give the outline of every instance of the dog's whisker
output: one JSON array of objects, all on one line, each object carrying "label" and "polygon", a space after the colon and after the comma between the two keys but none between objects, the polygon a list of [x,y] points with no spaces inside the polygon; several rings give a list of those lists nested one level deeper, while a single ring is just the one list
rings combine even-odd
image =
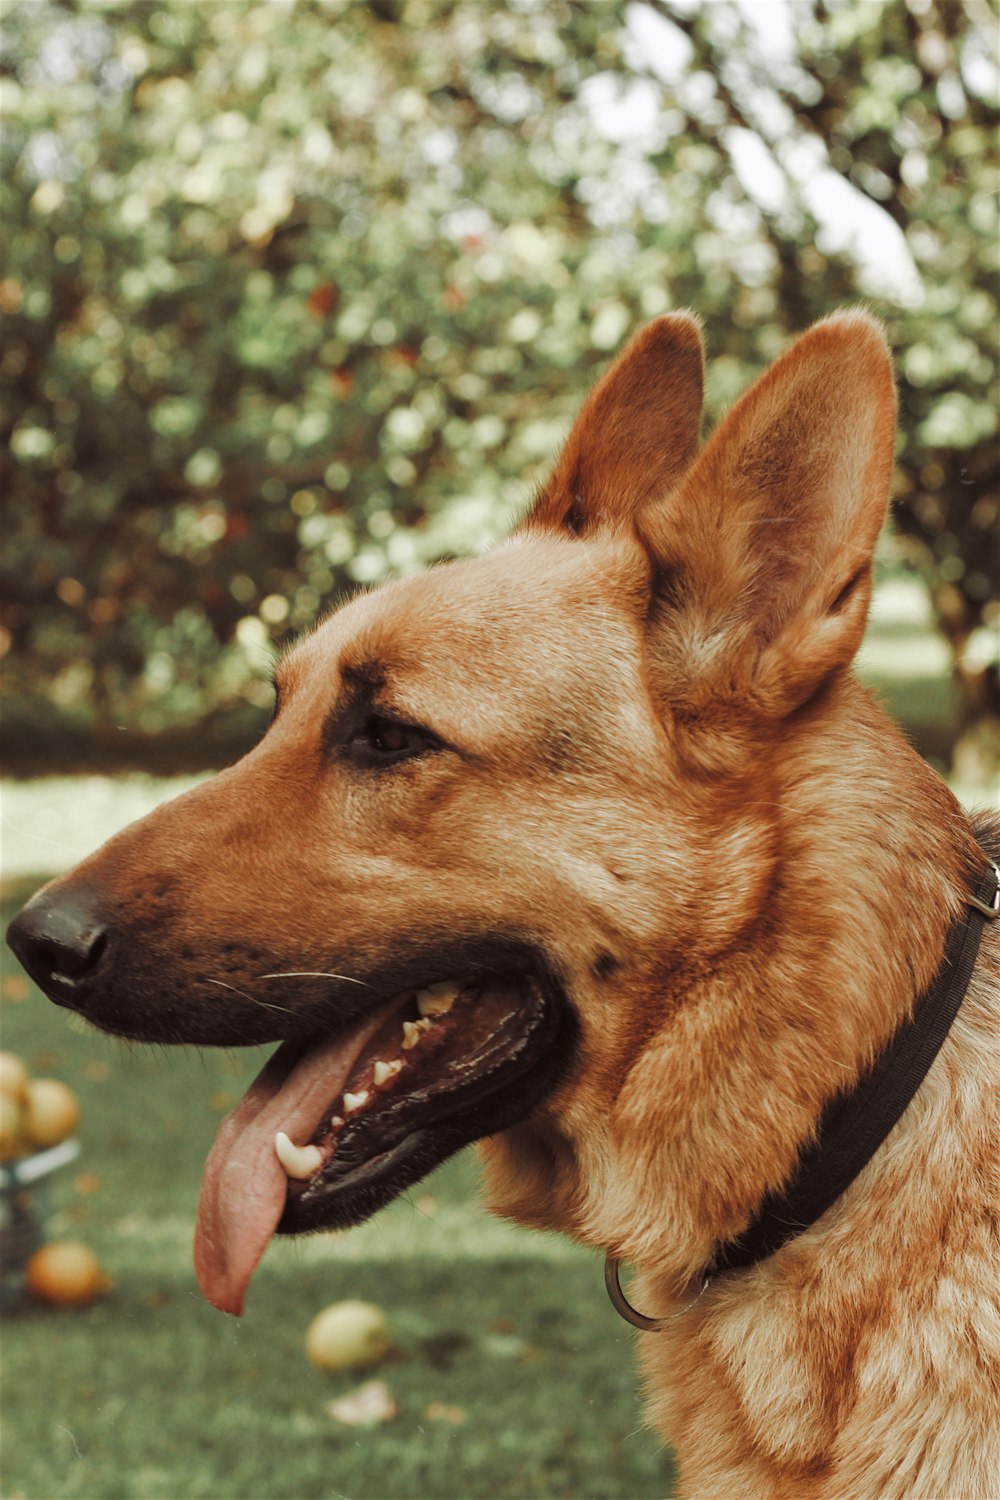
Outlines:
[{"label": "dog's whisker", "polygon": [[206,978],[204,982],[225,988],[239,995],[252,1003],[265,1008],[283,1012],[291,1015],[296,1014],[292,1009],[260,999],[237,987],[226,982],[211,978]]},{"label": "dog's whisker", "polygon": [[229,983],[212,978],[206,978],[204,982],[225,988],[234,992],[249,1000],[254,1001],[255,997]]},{"label": "dog's whisker", "polygon": [[289,971],[278,973],[268,973],[257,976],[259,980],[270,979],[304,977],[318,977],[345,981],[366,987],[370,987],[365,981],[341,974],[323,971]]}]

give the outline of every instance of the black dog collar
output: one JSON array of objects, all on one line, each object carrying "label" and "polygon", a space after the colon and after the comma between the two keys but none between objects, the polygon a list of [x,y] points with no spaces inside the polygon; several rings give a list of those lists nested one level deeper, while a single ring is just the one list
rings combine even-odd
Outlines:
[{"label": "black dog collar", "polygon": [[[803,1151],[792,1179],[781,1192],[767,1194],[744,1232],[738,1238],[720,1246],[705,1273],[702,1289],[719,1273],[750,1267],[771,1255],[818,1220],[839,1197],[869,1161],[911,1101],[939,1051],[969,986],[985,925],[1000,916],[1000,869],[987,853],[987,866],[965,899],[969,910],[949,930],[942,962],[928,990],[917,1000],[912,1016],[901,1025],[870,1070],[848,1094],[834,1097],[822,1112],[814,1142]],[[618,1259],[606,1257],[605,1282],[614,1307],[626,1320],[647,1331],[657,1331],[667,1320],[647,1318],[630,1306],[620,1287]]]}]

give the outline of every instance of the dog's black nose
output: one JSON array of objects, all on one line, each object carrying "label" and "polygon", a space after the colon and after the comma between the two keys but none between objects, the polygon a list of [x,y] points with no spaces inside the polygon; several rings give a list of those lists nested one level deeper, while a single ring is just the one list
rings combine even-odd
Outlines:
[{"label": "dog's black nose", "polygon": [[31,977],[55,1002],[73,1005],[73,991],[85,980],[94,977],[107,946],[107,932],[96,894],[79,888],[70,892],[39,893],[12,921],[7,932],[7,942]]}]

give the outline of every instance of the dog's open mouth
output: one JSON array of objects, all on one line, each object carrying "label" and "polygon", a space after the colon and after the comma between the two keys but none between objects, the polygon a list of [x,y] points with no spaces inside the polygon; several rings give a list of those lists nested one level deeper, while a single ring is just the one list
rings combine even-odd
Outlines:
[{"label": "dog's open mouth", "polygon": [[205,1167],[195,1243],[195,1267],[205,1296],[223,1311],[240,1313],[248,1284],[272,1234],[344,1227],[363,1220],[466,1143],[522,1120],[555,1085],[570,1052],[567,1007],[549,983],[527,975],[444,982],[396,998],[344,1034],[285,1042],[268,1062],[240,1104],[223,1122]]}]

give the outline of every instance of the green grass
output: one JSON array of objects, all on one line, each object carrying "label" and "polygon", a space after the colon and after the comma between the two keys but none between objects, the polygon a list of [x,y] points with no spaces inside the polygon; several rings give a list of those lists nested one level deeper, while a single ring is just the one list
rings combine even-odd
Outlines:
[{"label": "green grass", "polygon": [[[477,1202],[475,1159],[468,1152],[364,1226],[348,1233],[273,1245],[251,1289],[243,1320],[226,1319],[201,1300],[191,1267],[192,1228],[201,1166],[219,1120],[260,1064],[262,1053],[198,1053],[122,1047],[75,1022],[26,987],[9,956],[2,993],[3,1047],[20,1053],[36,1073],[59,1075],[78,1091],[83,1155],[54,1184],[48,1224],[50,1238],[80,1238],[96,1252],[115,1285],[102,1300],[83,1310],[56,1310],[26,1302],[5,1313],[2,1493],[5,1500],[340,1500],[458,1500],[462,1497],[662,1497],[670,1490],[670,1463],[654,1436],[641,1429],[630,1333],[605,1300],[600,1261],[562,1239],[523,1232],[487,1216]],[[397,1352],[379,1371],[400,1405],[397,1420],[368,1429],[343,1427],[326,1414],[328,1402],[369,1376],[322,1374],[307,1363],[302,1342],[309,1320],[326,1303],[352,1296],[375,1301],[390,1319]],[[426,1417],[432,1402],[462,1409],[460,1425]],[[9,885],[4,924],[29,883],[19,891]]]}]

